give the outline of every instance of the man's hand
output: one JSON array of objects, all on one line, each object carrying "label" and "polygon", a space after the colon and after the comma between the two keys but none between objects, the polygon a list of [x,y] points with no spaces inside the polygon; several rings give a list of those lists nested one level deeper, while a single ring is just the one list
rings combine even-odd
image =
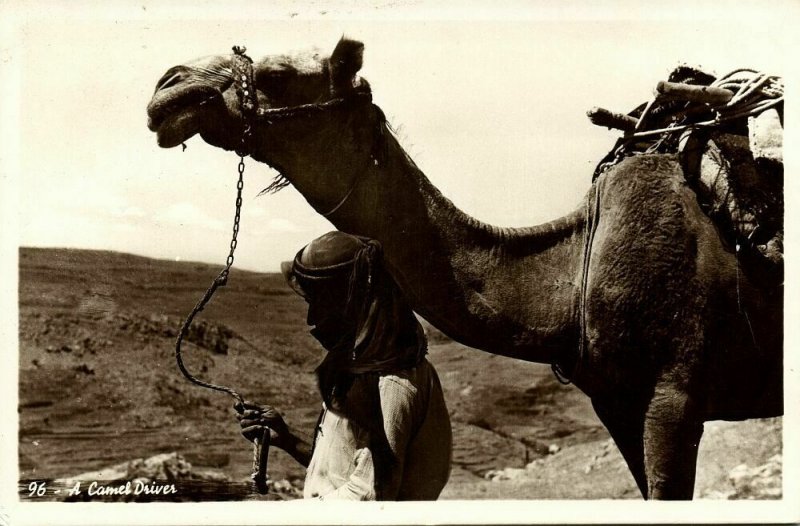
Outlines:
[{"label": "man's hand", "polygon": [[242,430],[242,434],[247,440],[252,441],[261,436],[265,427],[270,428],[270,438],[271,444],[278,448],[286,450],[287,446],[290,442],[291,434],[281,414],[272,406],[264,406],[247,401],[241,403],[238,402],[233,406],[237,413],[236,417],[239,421]]},{"label": "man's hand", "polygon": [[317,497],[321,500],[331,500],[338,499],[345,500],[372,501],[376,500],[377,496],[375,485],[375,469],[373,457],[369,448],[365,447],[356,451],[354,458],[354,463],[355,467],[348,479],[347,482],[330,493]]}]

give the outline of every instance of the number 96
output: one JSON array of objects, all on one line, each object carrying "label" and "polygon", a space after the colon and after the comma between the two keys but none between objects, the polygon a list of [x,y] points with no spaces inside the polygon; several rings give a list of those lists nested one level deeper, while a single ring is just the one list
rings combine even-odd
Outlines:
[{"label": "number 96", "polygon": [[33,481],[29,484],[28,488],[29,494],[29,498],[34,496],[39,497],[46,495],[46,486],[44,482]]}]

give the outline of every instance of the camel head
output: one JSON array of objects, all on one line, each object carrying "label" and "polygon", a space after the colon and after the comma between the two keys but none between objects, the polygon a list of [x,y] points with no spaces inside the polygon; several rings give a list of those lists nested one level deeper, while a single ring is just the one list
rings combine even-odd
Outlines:
[{"label": "camel head", "polygon": [[[342,38],[329,57],[314,51],[290,55],[272,55],[255,61],[250,68],[249,60],[235,54],[206,57],[169,69],[158,82],[153,96],[147,108],[149,128],[157,134],[158,144],[165,148],[175,147],[198,133],[207,144],[228,150],[240,151],[276,169],[279,175],[265,191],[275,191],[290,183],[321,213],[334,209],[336,203],[353,188],[353,170],[365,171],[383,136],[379,130],[384,121],[382,112],[372,104],[369,84],[356,75],[362,66],[364,45],[358,41]],[[245,144],[245,130],[250,130]]]},{"label": "camel head", "polygon": [[[173,148],[198,133],[209,144],[229,150],[237,149],[240,143],[243,126],[241,105],[236,90],[233,68],[234,54],[206,57],[170,68],[158,82],[153,96],[147,108],[149,129],[157,133],[158,144],[165,148]],[[319,103],[346,96],[354,90],[369,91],[368,83],[356,76],[362,65],[363,43],[342,37],[330,57],[325,57],[316,52],[293,55],[273,55],[254,62],[253,67],[257,106],[262,109],[295,107],[300,105]]]}]

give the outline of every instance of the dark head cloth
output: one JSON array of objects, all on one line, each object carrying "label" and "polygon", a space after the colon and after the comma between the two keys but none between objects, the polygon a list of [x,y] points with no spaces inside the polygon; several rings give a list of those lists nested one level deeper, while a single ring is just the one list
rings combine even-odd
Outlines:
[{"label": "dark head cloth", "polygon": [[374,253],[380,251],[380,245],[375,241],[351,235],[337,231],[332,231],[317,238],[300,250],[295,257],[294,261],[281,263],[281,269],[289,285],[300,295],[307,298],[312,295],[316,284],[322,285],[336,281],[348,283],[359,259],[367,259],[374,260]]},{"label": "dark head cloth", "polygon": [[377,241],[340,232],[332,231],[314,240],[298,252],[293,262],[282,263],[282,270],[290,286],[311,303],[317,301],[320,290],[333,291],[347,297],[339,305],[345,305],[344,317],[352,326],[354,337],[341,348],[331,349],[321,368],[328,362],[337,369],[356,374],[368,372],[388,372],[417,365],[425,355],[427,348],[424,333],[413,312],[394,281],[383,267],[382,248]]}]

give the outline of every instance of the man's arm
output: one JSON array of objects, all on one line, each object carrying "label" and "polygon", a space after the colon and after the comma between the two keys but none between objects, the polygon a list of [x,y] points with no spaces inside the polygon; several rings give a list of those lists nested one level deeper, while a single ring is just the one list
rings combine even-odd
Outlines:
[{"label": "man's arm", "polygon": [[400,490],[404,473],[406,452],[415,428],[415,411],[419,410],[419,403],[416,403],[416,391],[401,381],[391,377],[383,377],[379,386],[380,394],[381,410],[383,417],[383,425],[389,447],[393,456],[394,463],[387,472],[387,478],[382,482],[380,500],[397,500]]},{"label": "man's arm", "polygon": [[[306,468],[309,466],[312,454],[312,441],[302,437],[295,431],[289,431],[290,435],[283,440],[283,447],[277,445],[291,456],[299,463]],[[271,441],[275,436],[275,431],[271,431]]]}]

